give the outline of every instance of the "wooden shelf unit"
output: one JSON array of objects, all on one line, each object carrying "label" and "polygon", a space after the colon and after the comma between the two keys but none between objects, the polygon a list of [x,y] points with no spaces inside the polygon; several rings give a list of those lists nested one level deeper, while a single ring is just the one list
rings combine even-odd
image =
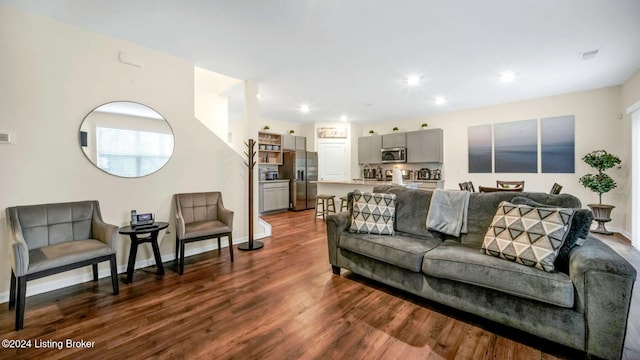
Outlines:
[{"label": "wooden shelf unit", "polygon": [[280,165],[283,163],[282,150],[282,135],[273,133],[259,132],[258,144],[259,164],[263,164]]}]

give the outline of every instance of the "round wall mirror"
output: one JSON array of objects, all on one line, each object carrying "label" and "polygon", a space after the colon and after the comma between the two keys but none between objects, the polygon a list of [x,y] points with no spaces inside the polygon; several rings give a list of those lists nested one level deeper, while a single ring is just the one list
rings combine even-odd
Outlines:
[{"label": "round wall mirror", "polygon": [[166,120],[156,111],[144,105],[134,102],[118,101],[101,105],[89,113],[84,119],[80,128],[80,141],[81,149],[89,160],[100,169],[112,175],[131,178],[149,175],[161,169],[169,160],[173,153],[174,147],[174,136],[171,128]]}]

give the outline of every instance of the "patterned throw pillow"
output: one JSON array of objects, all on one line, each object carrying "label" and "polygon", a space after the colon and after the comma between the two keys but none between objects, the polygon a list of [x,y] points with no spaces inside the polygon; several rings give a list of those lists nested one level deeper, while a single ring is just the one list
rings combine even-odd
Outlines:
[{"label": "patterned throw pillow", "polygon": [[353,205],[351,226],[349,231],[357,233],[365,233],[387,235],[394,235],[395,204],[396,194],[366,192],[362,193],[358,190],[354,190],[353,195]]},{"label": "patterned throw pillow", "polygon": [[569,230],[574,210],[566,208],[543,208],[524,205],[516,205],[503,200],[500,204],[492,222],[485,236],[481,251],[488,255],[494,256],[549,272],[555,271],[554,262]]}]

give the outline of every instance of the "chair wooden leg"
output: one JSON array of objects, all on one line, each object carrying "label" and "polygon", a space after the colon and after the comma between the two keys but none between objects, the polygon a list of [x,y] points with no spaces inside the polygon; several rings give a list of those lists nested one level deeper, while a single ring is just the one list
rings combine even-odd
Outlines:
[{"label": "chair wooden leg", "polygon": [[17,301],[16,308],[15,331],[22,330],[24,326],[24,317],[26,298],[26,276],[21,276],[17,278]]},{"label": "chair wooden leg", "polygon": [[221,237],[219,237],[217,238],[218,246],[218,252],[220,255],[221,251]]},{"label": "chair wooden leg", "polygon": [[11,270],[11,278],[10,289],[10,293],[9,304],[8,302],[9,309],[13,309],[15,307],[16,301],[16,294],[17,280],[14,272],[12,268]]},{"label": "chair wooden leg", "polygon": [[228,235],[228,243],[230,254],[230,256],[231,262],[234,262],[233,247],[232,239],[232,235],[230,232]]},{"label": "chair wooden leg", "polygon": [[119,294],[119,286],[117,269],[116,256],[117,255],[113,254],[110,259],[111,276],[113,291],[114,296]]},{"label": "chair wooden leg", "polygon": [[176,262],[178,261],[179,257],[179,239],[176,235],[175,250],[175,256]]},{"label": "chair wooden leg", "polygon": [[96,282],[98,281],[98,265],[99,264],[95,263],[93,264],[92,265],[93,281]]},{"label": "chair wooden leg", "polygon": [[185,257],[184,252],[185,254],[185,243],[184,241],[180,241],[180,251],[179,270],[179,274],[182,275],[183,275],[184,271],[184,267]]}]

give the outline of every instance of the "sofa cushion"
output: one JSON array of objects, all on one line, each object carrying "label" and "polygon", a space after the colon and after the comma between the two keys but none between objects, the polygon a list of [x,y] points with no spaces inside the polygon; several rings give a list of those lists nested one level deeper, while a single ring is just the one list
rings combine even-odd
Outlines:
[{"label": "sofa cushion", "polygon": [[495,290],[529,299],[540,301],[563,307],[570,308],[574,306],[574,287],[568,275],[557,272],[549,273],[498,258],[484,255],[475,246],[462,244],[453,240],[446,240],[443,244],[425,254],[422,267],[422,271],[427,275],[450,280],[462,282]]},{"label": "sofa cushion", "polygon": [[29,261],[28,274],[71,264],[115,253],[110,247],[101,241],[93,239],[86,239],[61,243],[53,245],[37,248],[29,251]]},{"label": "sofa cushion", "polygon": [[464,244],[471,244],[480,249],[484,240],[484,236],[493,219],[494,215],[499,204],[503,201],[509,201],[517,196],[528,198],[538,202],[564,208],[582,208],[580,200],[574,196],[569,194],[561,194],[555,195],[543,193],[521,192],[505,191],[507,192],[479,193],[474,193],[470,194],[467,223],[468,232],[460,235],[459,241]]},{"label": "sofa cushion", "polygon": [[350,229],[351,232],[372,234],[394,235],[395,204],[396,194],[362,192],[355,190],[352,195],[353,200],[352,219]]},{"label": "sofa cushion", "polygon": [[524,265],[550,272],[555,270],[554,261],[568,233],[573,215],[573,209],[561,208],[542,208],[525,205],[516,205],[504,200],[498,207],[493,221],[486,233],[482,249],[485,254],[498,257]]},{"label": "sofa cushion", "polygon": [[[593,218],[591,210],[587,209],[575,209],[569,232],[563,244],[560,249],[555,262],[555,266],[556,270],[568,273],[569,261],[569,257],[570,253],[574,248],[583,244],[585,239],[588,237]],[[553,207],[552,205],[544,204],[535,201],[525,197],[514,197],[511,202],[515,204],[522,204],[537,207]]]},{"label": "sofa cushion", "polygon": [[385,262],[415,272],[420,272],[424,254],[435,247],[443,242],[435,237],[415,237],[408,234],[398,233],[394,236],[367,234],[350,233],[344,232],[340,239],[340,248]]}]

